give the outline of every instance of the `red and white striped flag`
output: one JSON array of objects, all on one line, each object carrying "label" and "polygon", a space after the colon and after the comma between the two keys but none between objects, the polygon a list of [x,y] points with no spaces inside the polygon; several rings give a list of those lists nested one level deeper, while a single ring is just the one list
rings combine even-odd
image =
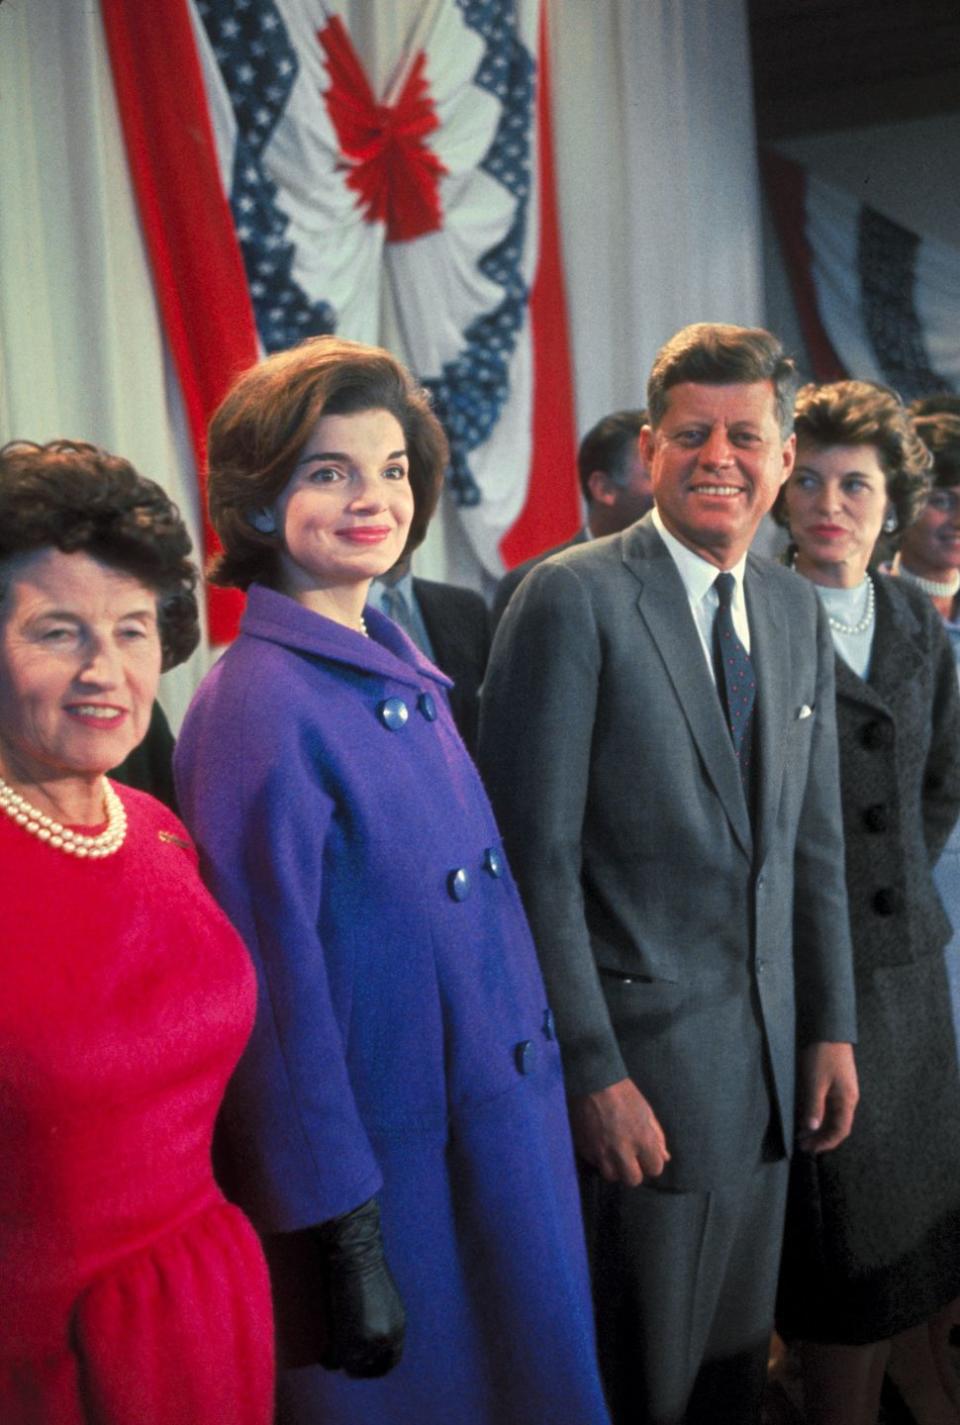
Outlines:
[{"label": "red and white striped flag", "polygon": [[826,382],[848,376],[880,381],[893,387],[906,400],[935,392],[960,390],[960,250],[914,233],[842,190],[781,156],[770,152],[763,159],[764,178],[778,230],[815,379]]}]

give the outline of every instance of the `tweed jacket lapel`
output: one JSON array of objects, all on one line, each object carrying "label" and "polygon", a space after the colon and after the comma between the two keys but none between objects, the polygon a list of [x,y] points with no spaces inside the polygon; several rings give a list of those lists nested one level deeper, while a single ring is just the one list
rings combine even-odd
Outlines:
[{"label": "tweed jacket lapel", "polygon": [[699,754],[729,819],[734,835],[748,858],[752,858],[752,834],[737,761],[718,694],[709,673],[683,582],[669,552],[648,518],[628,530],[623,537],[623,560],[641,586],[636,608],[658,650]]},{"label": "tweed jacket lapel", "polygon": [[751,639],[751,658],[756,673],[757,693],[755,733],[759,746],[759,783],[757,788],[756,821],[759,864],[766,855],[769,835],[775,823],[785,768],[786,733],[791,712],[790,641],[780,604],[769,592],[769,577],[763,560],[749,555],[745,576],[745,594]]},{"label": "tweed jacket lapel", "polygon": [[836,660],[836,679],[837,695],[866,705],[878,711],[889,712],[901,689],[913,680],[922,663],[922,656],[916,644],[920,628],[909,604],[897,592],[888,576],[874,575],[877,613],[869,676],[867,680],[861,679],[839,655]]}]

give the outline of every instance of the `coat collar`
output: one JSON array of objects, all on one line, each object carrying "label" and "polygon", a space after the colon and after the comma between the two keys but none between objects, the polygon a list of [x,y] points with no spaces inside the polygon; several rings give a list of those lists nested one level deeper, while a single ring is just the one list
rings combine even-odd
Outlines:
[{"label": "coat collar", "polygon": [[[752,832],[737,763],[723,711],[705,661],[702,645],[690,613],[686,590],[675,563],[648,515],[620,535],[622,560],[641,586],[636,605],[664,664],[691,733],[736,836],[748,858],[752,856]],[[754,624],[751,618],[751,638],[754,634]]]},{"label": "coat collar", "polygon": [[369,638],[304,607],[289,597],[255,583],[250,589],[240,627],[241,635],[261,639],[300,652],[320,657],[417,687],[427,678],[446,688],[452,687],[452,681],[429,661],[399,627],[373,607],[367,606],[364,616],[370,633]]},{"label": "coat collar", "polygon": [[921,624],[908,598],[893,577],[873,573],[876,601],[876,621],[868,680],[861,679],[839,655],[836,660],[836,683],[838,696],[861,702],[874,709],[888,712],[890,703],[904,685],[914,680],[923,663],[923,655],[920,650]]}]

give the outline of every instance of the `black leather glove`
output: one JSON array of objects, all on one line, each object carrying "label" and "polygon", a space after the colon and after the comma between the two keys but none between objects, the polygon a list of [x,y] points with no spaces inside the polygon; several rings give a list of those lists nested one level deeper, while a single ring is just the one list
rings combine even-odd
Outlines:
[{"label": "black leather glove", "polygon": [[403,1305],[384,1256],[378,1201],[374,1197],[356,1208],[311,1230],[321,1252],[327,1341],[319,1360],[328,1370],[343,1369],[348,1376],[368,1378],[382,1376],[391,1370],[401,1359],[405,1332],[405,1315]]}]

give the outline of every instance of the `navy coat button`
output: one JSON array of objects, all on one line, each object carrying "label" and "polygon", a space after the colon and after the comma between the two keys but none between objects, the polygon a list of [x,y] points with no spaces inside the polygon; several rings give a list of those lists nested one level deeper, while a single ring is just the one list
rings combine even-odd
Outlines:
[{"label": "navy coat button", "polygon": [[435,721],[438,715],[435,701],[431,694],[427,692],[423,692],[418,696],[417,703],[418,708],[422,716],[429,722]]},{"label": "navy coat button", "polygon": [[881,916],[887,917],[893,915],[897,909],[897,894],[892,888],[882,888],[875,893],[872,904],[874,911]]},{"label": "navy coat button", "polygon": [[866,809],[864,813],[864,824],[869,831],[878,833],[887,831],[889,824],[888,808],[883,804],[876,804]]},{"label": "navy coat button", "polygon": [[534,1045],[529,1039],[516,1044],[514,1052],[515,1062],[518,1072],[525,1075],[532,1071],[534,1055]]},{"label": "navy coat button", "polygon": [[860,738],[862,745],[869,750],[879,750],[889,747],[893,740],[893,730],[890,724],[880,721],[870,721],[861,728]]},{"label": "navy coat button", "polygon": [[469,874],[466,869],[461,867],[450,872],[447,879],[448,893],[453,900],[460,902],[466,899],[470,892],[471,887]]},{"label": "navy coat button", "polygon": [[409,719],[409,710],[406,703],[400,697],[392,697],[383,701],[378,705],[377,714],[384,726],[390,730],[395,731],[402,729]]},{"label": "navy coat button", "polygon": [[542,1029],[544,1035],[547,1039],[552,1041],[556,1038],[555,1023],[554,1016],[552,1010],[548,1007],[544,1012]]},{"label": "navy coat button", "polygon": [[497,847],[488,847],[484,852],[484,856],[483,860],[484,868],[492,877],[498,878],[503,874],[504,866],[503,857]]}]

